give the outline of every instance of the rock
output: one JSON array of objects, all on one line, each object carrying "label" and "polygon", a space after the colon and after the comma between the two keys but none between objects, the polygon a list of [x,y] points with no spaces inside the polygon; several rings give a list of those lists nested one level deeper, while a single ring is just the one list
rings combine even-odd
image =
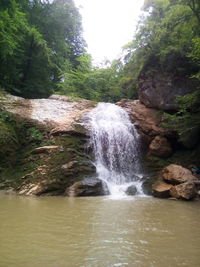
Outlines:
[{"label": "rock", "polygon": [[196,193],[196,188],[194,183],[189,181],[190,182],[187,182],[171,187],[170,192],[171,196],[177,198],[177,199],[192,200],[194,198],[195,198],[197,191]]},{"label": "rock", "polygon": [[[11,138],[8,138],[7,129],[6,130],[5,138],[8,142],[4,141],[6,150],[6,158],[4,151],[1,146],[0,164],[9,171],[12,165],[13,175],[16,169],[16,179],[12,179],[8,184],[5,181],[4,172],[1,171],[0,178],[3,183],[0,187],[4,188],[17,188],[18,194],[31,195],[63,195],[66,188],[86,177],[92,176],[96,170],[92,163],[93,156],[91,151],[86,151],[88,137],[82,121],[85,114],[92,108],[96,106],[95,102],[87,100],[54,95],[48,99],[25,99],[5,94],[0,97],[2,108],[6,113],[6,116],[12,117],[12,123],[8,124],[8,128],[13,131]],[[15,139],[15,144],[10,141]],[[50,144],[44,146],[43,143]],[[10,162],[13,164],[6,164]]]},{"label": "rock", "polygon": [[168,184],[162,181],[159,181],[153,185],[152,192],[153,196],[160,198],[169,198],[170,196],[170,191],[173,186],[174,185]]},{"label": "rock", "polygon": [[[26,183],[21,186],[18,190],[18,194],[21,195],[31,196],[33,195],[37,196],[44,195],[48,193],[49,195],[53,195],[63,194],[64,190],[64,187],[60,180],[54,179],[40,179],[42,180],[32,183]],[[56,194],[55,193],[56,191]]]},{"label": "rock", "polygon": [[179,165],[174,164],[170,164],[162,170],[162,177],[167,183],[174,184],[174,185],[191,181],[194,183],[197,179],[197,178],[193,176],[191,171]]},{"label": "rock", "polygon": [[85,160],[80,162],[76,161],[71,161],[61,166],[61,170],[63,175],[66,177],[79,174],[85,175],[89,175],[94,173],[96,172],[96,168],[95,167],[90,161]]},{"label": "rock", "polygon": [[56,127],[51,130],[50,135],[55,136],[57,136],[61,134],[61,135],[64,134],[69,134],[77,136],[86,137],[88,137],[86,130],[82,127],[81,129],[81,127],[77,127],[76,123],[72,123],[74,124],[66,124],[64,125],[62,124]]},{"label": "rock", "polygon": [[71,168],[76,167],[78,162],[76,161],[71,161],[61,166],[61,168],[64,172],[64,173],[70,169],[73,169]]},{"label": "rock", "polygon": [[72,197],[89,196],[98,196],[105,195],[104,185],[103,185],[102,181],[96,178],[86,178],[82,181],[80,181],[73,184],[73,185],[66,189],[65,195]]},{"label": "rock", "polygon": [[136,186],[132,185],[128,187],[125,192],[127,195],[136,195],[137,191],[137,190]]},{"label": "rock", "polygon": [[147,195],[152,195],[152,188],[154,180],[151,176],[151,178],[149,177],[147,178],[146,179],[142,184],[142,189],[144,194]]},{"label": "rock", "polygon": [[58,146],[52,146],[54,145],[50,146],[45,146],[36,148],[31,152],[34,154],[47,153],[53,150],[58,150],[62,148]]},{"label": "rock", "polygon": [[172,135],[172,131],[168,131],[170,130],[164,128],[160,125],[162,121],[163,118],[159,115],[158,110],[152,108],[148,108],[138,100],[132,100],[124,99],[120,101],[116,104],[126,109],[127,112],[129,113],[135,124],[142,134],[147,142],[151,142],[152,138],[158,135],[170,136]]},{"label": "rock", "polygon": [[18,116],[23,119],[30,120],[34,121],[37,124],[50,128],[52,135],[58,135],[59,132],[64,133],[76,133],[80,134],[80,129],[77,129],[76,124],[83,116],[86,113],[92,108],[96,106],[95,102],[83,99],[76,99],[72,100],[71,98],[63,96],[54,95],[46,99],[26,99],[19,97],[13,96],[8,94],[1,98],[1,103],[5,110],[13,114]]},{"label": "rock", "polygon": [[177,96],[182,96],[193,91],[197,86],[197,80],[181,76],[182,77],[174,77],[166,73],[155,70],[151,72],[149,71],[141,73],[138,80],[139,86],[139,98],[141,102],[145,104],[145,106],[162,110],[178,110]]},{"label": "rock", "polygon": [[153,156],[165,158],[169,157],[172,153],[172,149],[171,145],[168,141],[167,138],[159,136],[156,136],[152,141],[149,146],[149,155],[153,155]]},{"label": "rock", "polygon": [[8,195],[16,195],[17,194],[15,190],[12,188],[10,189],[5,190],[5,194]]},{"label": "rock", "polygon": [[6,187],[6,183],[4,182],[2,183],[0,183],[0,190],[4,189]]}]

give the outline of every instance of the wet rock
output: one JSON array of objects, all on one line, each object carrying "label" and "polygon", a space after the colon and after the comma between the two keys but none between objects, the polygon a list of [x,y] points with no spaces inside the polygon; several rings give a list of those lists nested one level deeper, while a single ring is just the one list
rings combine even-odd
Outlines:
[{"label": "wet rock", "polygon": [[34,154],[46,153],[50,152],[54,150],[58,150],[62,148],[58,146],[52,146],[54,145],[50,146],[45,146],[36,148],[31,152]]},{"label": "wet rock", "polygon": [[169,184],[166,183],[162,181],[158,181],[157,183],[153,185],[152,192],[153,196],[160,198],[169,198],[170,196],[170,190],[172,189],[173,185]]},{"label": "wet rock", "polygon": [[168,141],[167,138],[159,136],[156,136],[152,141],[149,146],[149,153],[147,154],[152,155],[158,157],[166,158],[170,156],[172,153],[172,149],[171,145]]},{"label": "wet rock", "polygon": [[196,188],[194,183],[192,182],[187,182],[171,187],[170,192],[171,196],[176,198],[179,199],[187,200],[191,200],[195,198],[197,191],[196,193]]},{"label": "wet rock", "polygon": [[6,187],[6,183],[4,182],[2,183],[0,183],[0,190],[4,189]]},{"label": "wet rock", "polygon": [[102,181],[96,178],[86,178],[82,181],[80,181],[73,184],[73,185],[66,189],[65,195],[72,197],[89,196],[98,196],[105,195],[105,191],[104,188],[105,186]]},{"label": "wet rock", "polygon": [[17,191],[12,188],[10,189],[5,190],[5,194],[8,195],[16,195],[17,193],[15,192]]},{"label": "wet rock", "polygon": [[177,184],[184,183],[190,181],[194,182],[195,180],[196,182],[197,178],[193,176],[191,171],[179,165],[174,164],[170,164],[162,170],[162,178],[168,183],[176,185]]},{"label": "wet rock", "polygon": [[148,178],[150,177],[146,178],[146,179],[142,184],[142,189],[144,194],[147,195],[152,195],[152,188],[154,180],[153,178]]},{"label": "wet rock", "polygon": [[92,174],[96,172],[96,168],[95,167],[90,161],[85,160],[80,162],[76,161],[71,161],[61,166],[61,169],[62,173],[65,177],[77,174],[79,173],[84,175],[88,175]]},{"label": "wet rock", "polygon": [[137,191],[137,190],[136,186],[132,185],[128,187],[125,192],[127,195],[133,195],[131,196],[136,195]]},{"label": "wet rock", "polygon": [[62,187],[58,180],[54,179],[46,179],[34,183],[30,183],[22,185],[18,191],[18,194],[21,195],[31,196],[33,195],[38,196],[46,194],[44,193],[49,193],[49,195],[54,195],[54,191],[55,192],[59,191],[60,193],[64,191],[64,187],[62,190]]}]

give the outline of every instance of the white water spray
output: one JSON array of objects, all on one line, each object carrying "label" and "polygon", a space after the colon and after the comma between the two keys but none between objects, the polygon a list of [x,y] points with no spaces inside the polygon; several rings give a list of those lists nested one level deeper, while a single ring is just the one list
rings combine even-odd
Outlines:
[{"label": "white water spray", "polygon": [[108,103],[99,103],[96,108],[91,111],[88,115],[88,119],[89,121],[88,126],[91,138],[91,143],[95,156],[95,165],[97,170],[98,178],[104,181],[107,185],[111,195],[121,196],[126,195],[126,190],[131,186],[137,191],[136,194],[142,194],[141,172],[140,155],[140,139],[133,123],[130,121],[128,113],[120,107],[116,105]]}]

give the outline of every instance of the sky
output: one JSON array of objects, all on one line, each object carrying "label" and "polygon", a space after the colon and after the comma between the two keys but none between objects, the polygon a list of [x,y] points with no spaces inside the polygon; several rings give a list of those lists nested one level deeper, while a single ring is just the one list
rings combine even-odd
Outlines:
[{"label": "sky", "polygon": [[88,47],[88,51],[92,56],[94,60],[94,64],[97,64],[105,60],[105,59],[112,60],[116,58],[120,55],[121,48],[126,44],[132,40],[134,35],[141,8],[143,4],[144,0],[74,0],[77,7],[79,7],[79,10],[82,16],[82,20],[84,33],[84,39],[86,40]]}]

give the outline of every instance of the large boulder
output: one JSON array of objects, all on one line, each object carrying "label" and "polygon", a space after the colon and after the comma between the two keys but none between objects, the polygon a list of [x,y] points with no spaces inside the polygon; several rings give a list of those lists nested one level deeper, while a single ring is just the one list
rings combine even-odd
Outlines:
[{"label": "large boulder", "polygon": [[197,193],[196,187],[194,182],[190,181],[188,182],[187,182],[171,187],[170,192],[171,196],[176,198],[178,199],[189,200],[194,199]]},{"label": "large boulder", "polygon": [[181,166],[174,164],[170,164],[162,170],[160,178],[153,186],[153,195],[157,197],[172,197],[177,199],[190,200],[198,196],[198,193],[200,181],[199,182],[198,178],[192,175],[191,171]]},{"label": "large boulder", "polygon": [[145,104],[145,106],[162,110],[177,110],[178,104],[176,99],[178,96],[182,96],[188,93],[192,92],[193,89],[196,88],[197,81],[196,80],[181,76],[182,77],[174,77],[171,75],[155,70],[151,72],[141,73],[138,80],[139,84],[139,98],[141,102]]},{"label": "large boulder", "polygon": [[153,186],[152,191],[153,196],[160,198],[169,198],[170,196],[170,191],[173,186],[173,185],[165,183],[164,181],[160,181],[156,182]]},{"label": "large boulder", "polygon": [[169,157],[172,153],[172,149],[171,145],[167,139],[167,138],[159,136],[156,136],[152,141],[149,146],[149,155],[153,155],[153,156],[165,158]]},{"label": "large boulder", "polygon": [[176,185],[179,184],[184,183],[190,181],[194,182],[198,179],[197,178],[193,176],[191,171],[179,165],[174,164],[170,164],[162,170],[162,178],[168,183]]},{"label": "large boulder", "polygon": [[63,185],[59,183],[61,182],[60,181],[56,179],[45,179],[36,182],[30,183],[24,183],[18,190],[18,194],[21,195],[29,196],[36,195],[34,196],[47,195],[59,195],[63,193],[63,188],[62,190]]},{"label": "large boulder", "polygon": [[90,196],[98,196],[105,195],[107,191],[107,190],[103,189],[105,188],[105,186],[101,180],[96,178],[85,178],[84,180],[74,183],[74,184],[66,189],[65,194],[66,195],[70,197]]}]

